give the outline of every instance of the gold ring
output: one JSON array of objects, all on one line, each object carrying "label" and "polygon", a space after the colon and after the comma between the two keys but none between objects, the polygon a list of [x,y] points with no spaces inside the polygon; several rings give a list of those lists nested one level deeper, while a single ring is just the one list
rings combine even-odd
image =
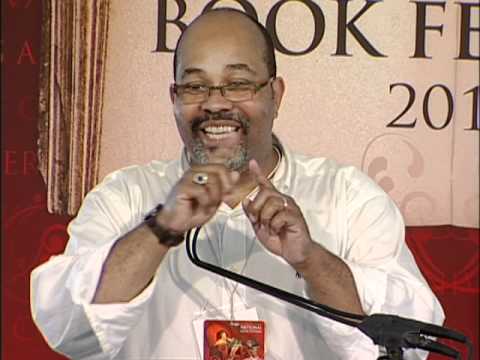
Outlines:
[{"label": "gold ring", "polygon": [[198,173],[194,173],[192,179],[193,183],[200,185],[206,185],[208,181],[208,174],[206,173],[200,172]]}]

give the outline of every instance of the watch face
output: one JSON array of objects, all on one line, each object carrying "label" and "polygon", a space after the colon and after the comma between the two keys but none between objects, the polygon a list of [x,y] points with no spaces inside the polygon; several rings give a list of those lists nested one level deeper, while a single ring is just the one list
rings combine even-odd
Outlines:
[{"label": "watch face", "polygon": [[156,219],[156,215],[161,208],[157,208],[145,217],[145,224],[149,227],[152,232],[157,238],[160,244],[169,247],[177,246],[184,240],[185,234],[176,233],[164,228],[157,223]]}]

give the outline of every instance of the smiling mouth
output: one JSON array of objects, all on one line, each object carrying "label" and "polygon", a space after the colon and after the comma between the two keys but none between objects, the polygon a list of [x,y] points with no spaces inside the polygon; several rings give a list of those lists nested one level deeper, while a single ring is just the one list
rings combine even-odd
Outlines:
[{"label": "smiling mouth", "polygon": [[200,130],[207,136],[207,138],[214,140],[221,140],[229,137],[234,135],[239,131],[240,127],[236,126],[207,126],[204,128]]}]

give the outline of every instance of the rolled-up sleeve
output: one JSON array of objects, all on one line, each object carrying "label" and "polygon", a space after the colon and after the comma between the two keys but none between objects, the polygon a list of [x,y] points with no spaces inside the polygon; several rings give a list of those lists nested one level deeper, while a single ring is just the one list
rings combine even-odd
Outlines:
[{"label": "rolled-up sleeve", "polygon": [[121,192],[115,191],[115,185],[120,180],[113,177],[87,195],[77,216],[69,225],[68,230],[70,238],[64,254],[50,258],[47,262],[34,269],[31,275],[31,309],[34,321],[46,340],[53,349],[69,357],[77,359],[112,359],[120,350],[131,329],[137,324],[151,297],[155,283],[155,278],[144,291],[128,303],[100,304],[91,304],[93,299],[104,263],[116,240],[139,223],[142,216],[132,213],[127,199],[122,198]]},{"label": "rolled-up sleeve", "polygon": [[[413,257],[405,242],[405,226],[399,210],[390,198],[371,180],[359,172],[355,172],[353,179],[346,187],[343,211],[348,214],[345,229],[345,244],[339,255],[350,270],[355,281],[357,291],[363,310],[367,314],[380,313],[393,314],[432,323],[443,324],[444,313],[440,304],[428,285],[417,266]],[[328,320],[321,320],[320,329],[327,343],[343,359],[374,359],[379,355],[379,350],[368,337],[355,328]],[[426,359],[427,352],[419,350],[407,350],[404,354],[405,359]]]}]

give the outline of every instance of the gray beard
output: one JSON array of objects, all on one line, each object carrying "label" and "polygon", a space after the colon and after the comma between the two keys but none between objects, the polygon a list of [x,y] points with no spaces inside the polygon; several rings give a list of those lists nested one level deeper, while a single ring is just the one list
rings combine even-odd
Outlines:
[{"label": "gray beard", "polygon": [[[249,155],[248,151],[245,145],[240,145],[239,150],[238,148],[233,157],[228,159],[223,163],[229,170],[234,171],[240,171],[245,169],[248,167]],[[191,156],[191,162],[194,164],[205,165],[210,163],[207,153],[203,143],[199,140],[196,140],[193,146]]]}]

